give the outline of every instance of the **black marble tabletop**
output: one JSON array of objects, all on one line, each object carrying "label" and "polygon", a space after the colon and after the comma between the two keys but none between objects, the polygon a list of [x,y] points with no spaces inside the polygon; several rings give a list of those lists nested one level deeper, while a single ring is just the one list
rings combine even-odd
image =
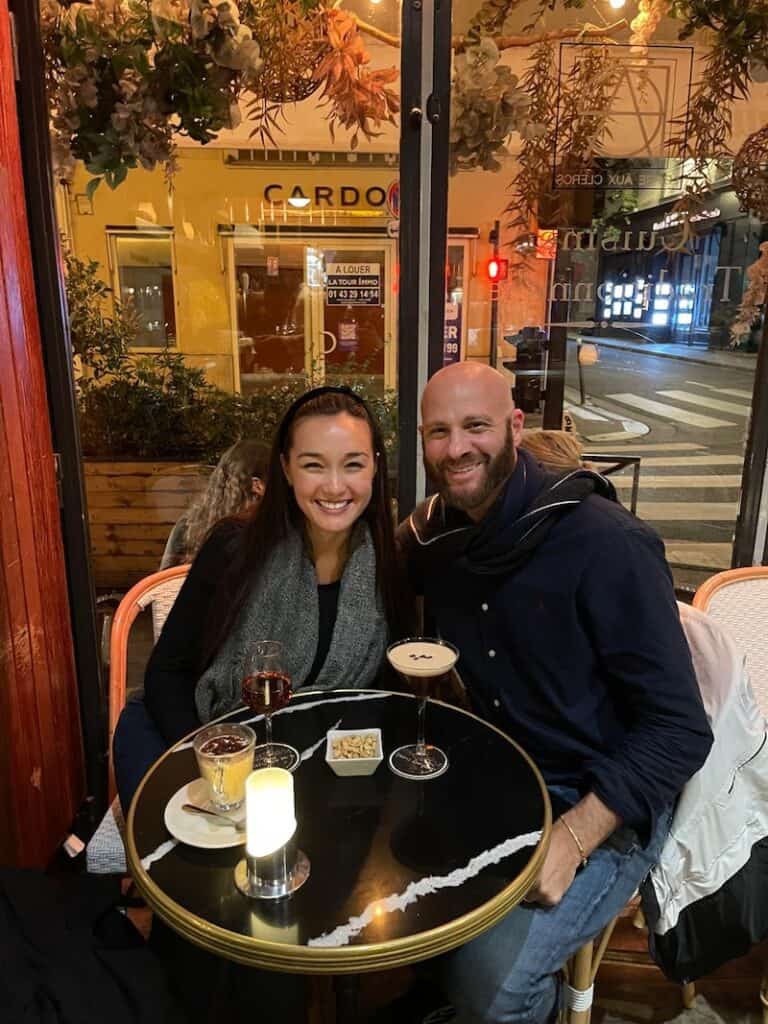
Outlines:
[{"label": "black marble tabletop", "polygon": [[[427,712],[427,739],[445,749],[451,763],[443,776],[424,782],[408,781],[390,772],[387,759],[393,748],[416,740],[416,701],[408,695],[351,690],[297,695],[273,720],[275,741],[292,743],[304,756],[294,775],[298,844],[311,860],[311,877],[297,893],[282,901],[249,900],[236,889],[232,875],[245,847],[212,851],[173,841],[163,822],[164,807],[179,788],[199,775],[190,742],[178,744],[150,770],[136,796],[127,821],[128,867],[148,903],[171,926],[197,944],[232,960],[274,969],[307,973],[337,973],[381,969],[419,960],[452,949],[484,931],[519,902],[537,875],[549,837],[551,814],[544,784],[532,763],[510,739],[476,717],[448,705],[430,701]],[[384,759],[372,777],[337,777],[325,761],[325,737],[328,729],[382,729]],[[242,708],[230,718],[253,722],[253,713]],[[264,726],[256,719],[255,729],[262,740]]]}]

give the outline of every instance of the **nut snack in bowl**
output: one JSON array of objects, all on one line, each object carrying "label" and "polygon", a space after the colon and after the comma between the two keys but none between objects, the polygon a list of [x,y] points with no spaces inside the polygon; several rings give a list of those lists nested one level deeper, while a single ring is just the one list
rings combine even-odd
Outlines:
[{"label": "nut snack in bowl", "polygon": [[373,774],[383,758],[381,730],[377,728],[371,729],[341,730],[330,730],[327,734],[326,752],[325,759],[332,770],[339,776],[364,776]]}]

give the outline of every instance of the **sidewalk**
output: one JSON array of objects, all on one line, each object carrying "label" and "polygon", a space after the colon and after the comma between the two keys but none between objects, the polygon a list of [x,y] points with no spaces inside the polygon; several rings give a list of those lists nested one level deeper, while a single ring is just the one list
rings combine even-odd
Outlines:
[{"label": "sidewalk", "polygon": [[[666,343],[644,342],[638,339],[631,340],[606,336],[594,336],[582,335],[583,340],[608,348],[615,348],[644,354],[689,361],[694,363],[732,368],[753,372],[757,361],[757,353],[752,353],[724,350],[709,350],[699,347],[676,343]],[[568,342],[576,342],[576,336],[569,333]]]}]

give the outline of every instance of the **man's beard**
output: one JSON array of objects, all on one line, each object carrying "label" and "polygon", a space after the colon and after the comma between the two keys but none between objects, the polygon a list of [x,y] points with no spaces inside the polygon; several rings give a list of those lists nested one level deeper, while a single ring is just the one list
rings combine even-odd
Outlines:
[{"label": "man's beard", "polygon": [[[493,494],[500,489],[513,472],[517,459],[513,438],[511,423],[507,421],[504,447],[494,456],[477,452],[457,460],[446,458],[435,464],[430,464],[424,456],[424,465],[428,476],[446,503],[463,511],[470,512],[484,505]],[[484,477],[472,491],[455,492],[448,481],[446,470],[455,470],[465,466],[474,464],[481,458],[486,469]]]}]

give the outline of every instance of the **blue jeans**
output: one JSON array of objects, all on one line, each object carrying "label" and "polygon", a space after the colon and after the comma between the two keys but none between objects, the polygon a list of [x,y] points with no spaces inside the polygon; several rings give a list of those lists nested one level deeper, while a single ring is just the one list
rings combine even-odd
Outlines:
[{"label": "blue jeans", "polygon": [[155,761],[167,750],[168,746],[148,712],[142,696],[136,695],[128,700],[120,715],[113,738],[113,758],[116,786],[122,810],[126,816],[133,796],[143,777]]},{"label": "blue jeans", "polygon": [[[559,998],[559,972],[567,960],[586,942],[596,937],[627,903],[658,858],[669,830],[671,811],[661,815],[648,845],[643,849],[629,830],[620,830],[615,839],[627,838],[624,842],[609,842],[592,852],[586,867],[578,872],[572,884],[559,904],[551,908],[523,905],[517,907],[491,929],[437,963],[440,985],[457,1010],[456,1024],[544,1024],[553,1017]],[[578,796],[574,792],[552,787],[552,792],[574,803]]]}]

